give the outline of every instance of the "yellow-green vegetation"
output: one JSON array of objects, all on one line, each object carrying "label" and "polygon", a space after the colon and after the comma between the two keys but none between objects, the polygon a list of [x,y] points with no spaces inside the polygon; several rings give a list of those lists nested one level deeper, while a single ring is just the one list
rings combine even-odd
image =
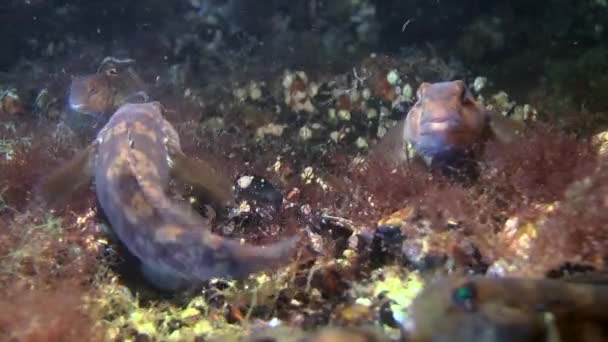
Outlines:
[{"label": "yellow-green vegetation", "polygon": [[146,336],[152,340],[167,341],[189,341],[201,337],[206,338],[219,333],[243,334],[239,326],[228,324],[222,315],[209,308],[204,299],[200,296],[193,297],[184,307],[170,301],[160,301],[149,304],[143,304],[138,298],[134,298],[128,289],[119,284],[116,277],[111,277],[109,282],[100,286],[100,293],[94,298],[88,300],[90,307],[95,309],[101,317],[98,323],[105,332],[107,337],[112,340],[118,339],[128,341],[134,340],[139,336]]},{"label": "yellow-green vegetation", "polygon": [[13,137],[9,138],[8,135],[14,136],[16,133],[16,128],[14,123],[10,122],[4,122],[0,123],[0,127],[2,130],[2,134],[0,137],[0,155],[7,161],[13,160],[15,155],[15,151],[18,146],[27,147],[31,146],[32,138],[28,136],[18,137]]},{"label": "yellow-green vegetation", "polygon": [[18,145],[23,145],[27,147],[31,144],[31,137],[23,137],[16,139],[0,139],[0,155],[6,160],[12,160],[15,154],[15,150]]},{"label": "yellow-green vegetation", "polygon": [[[254,275],[242,282],[228,282],[218,279],[212,279],[208,287],[196,294],[179,294],[171,299],[159,299],[149,302],[132,295],[130,290],[119,282],[119,278],[106,268],[98,278],[100,291],[87,299],[89,309],[94,310],[99,318],[97,323],[108,339],[131,341],[136,340],[138,336],[145,336],[154,341],[191,341],[202,338],[216,338],[220,336],[229,336],[235,338],[244,336],[251,318],[251,313],[257,305],[271,305],[280,290],[288,286],[288,275],[285,271],[269,275],[263,273]],[[240,303],[248,304],[249,309],[235,325],[227,320],[227,305]],[[224,305],[214,305],[208,304],[218,298],[223,298]],[[213,285],[221,282],[224,288],[220,290]]]},{"label": "yellow-green vegetation", "polygon": [[423,287],[424,283],[417,271],[404,275],[402,270],[397,267],[385,267],[382,271],[382,279],[375,283],[373,291],[374,297],[383,294],[391,301],[390,307],[393,314],[393,318],[398,322],[403,322],[407,315],[407,309],[415,297]]},{"label": "yellow-green vegetation", "polygon": [[[366,284],[357,284],[353,285],[352,294],[357,305],[368,306],[379,306],[388,301],[388,305],[392,313],[392,317],[396,322],[401,323],[407,318],[407,310],[412,301],[419,292],[424,286],[424,282],[417,271],[409,272],[404,268],[397,266],[387,266],[376,270],[372,273],[370,282]],[[390,327],[385,324],[383,326],[388,333],[394,333]]]},{"label": "yellow-green vegetation", "polygon": [[[2,258],[0,264],[0,272],[5,276],[20,276],[23,280],[23,274],[22,270],[25,266],[33,268],[34,273],[37,268],[44,267],[57,266],[50,257],[43,257],[52,242],[61,242],[62,238],[62,219],[50,214],[46,214],[41,220],[37,220],[30,214],[18,214],[15,219],[16,223],[20,226],[19,238],[14,244],[15,248]],[[8,208],[12,208],[5,203],[0,197],[0,203]]]},{"label": "yellow-green vegetation", "polygon": [[10,211],[14,211],[14,208],[11,207],[7,202],[7,201],[4,196],[4,193],[8,190],[9,186],[7,185],[0,189],[0,212],[3,212],[8,210]]}]

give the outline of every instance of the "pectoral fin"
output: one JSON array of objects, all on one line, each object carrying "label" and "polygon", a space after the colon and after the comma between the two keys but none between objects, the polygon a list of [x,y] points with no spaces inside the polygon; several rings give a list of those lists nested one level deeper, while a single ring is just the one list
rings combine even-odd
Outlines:
[{"label": "pectoral fin", "polygon": [[408,163],[411,156],[409,155],[405,133],[405,119],[401,119],[394,127],[389,128],[385,135],[381,139],[372,149],[370,155],[376,158],[393,163]]},{"label": "pectoral fin", "polygon": [[96,144],[91,144],[86,148],[76,153],[76,155],[65,164],[53,172],[38,185],[36,192],[40,200],[44,201],[49,206],[56,206],[69,199],[72,194],[90,182],[94,173],[94,160],[96,152]]},{"label": "pectoral fin", "polygon": [[173,163],[171,171],[173,177],[182,182],[193,186],[198,194],[203,196],[205,200],[217,208],[234,205],[234,198],[232,188],[232,183],[226,175],[221,173],[204,160],[191,158],[181,153],[172,155]]},{"label": "pectoral fin", "polygon": [[524,131],[525,127],[524,123],[509,118],[499,114],[493,113],[488,113],[489,123],[489,127],[492,132],[494,137],[501,143],[510,143],[514,141],[522,135]]}]

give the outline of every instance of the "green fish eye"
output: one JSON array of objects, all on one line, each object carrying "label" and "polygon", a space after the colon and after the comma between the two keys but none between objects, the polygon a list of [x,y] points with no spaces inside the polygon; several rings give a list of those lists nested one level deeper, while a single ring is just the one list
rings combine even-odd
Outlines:
[{"label": "green fish eye", "polygon": [[468,311],[474,310],[474,303],[476,295],[476,286],[472,283],[468,283],[455,289],[452,294],[452,300],[456,306],[460,307]]},{"label": "green fish eye", "polygon": [[458,298],[463,299],[471,299],[474,295],[473,290],[469,287],[461,287],[457,289],[455,294]]}]

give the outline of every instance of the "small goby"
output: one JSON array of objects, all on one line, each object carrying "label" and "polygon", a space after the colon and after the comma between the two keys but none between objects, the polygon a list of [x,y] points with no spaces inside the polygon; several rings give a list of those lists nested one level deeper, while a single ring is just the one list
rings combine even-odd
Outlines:
[{"label": "small goby", "polygon": [[181,150],[178,134],[169,122],[164,119],[161,106],[157,101],[139,104],[126,104],[120,107],[98,134],[96,140],[48,178],[42,185],[43,197],[51,204],[68,195],[94,177],[97,198],[116,236],[141,262],[143,274],[150,283],[163,290],[174,291],[198,284],[212,277],[241,278],[249,274],[286,263],[294,252],[298,238],[294,237],[266,246],[245,245],[235,240],[224,238],[210,231],[210,222],[192,210],[188,204],[170,200],[165,192],[171,175],[203,189],[213,196],[215,203],[232,203],[231,183],[225,181],[208,163],[186,157]]},{"label": "small goby", "polygon": [[69,93],[69,105],[71,109],[81,113],[92,114],[112,114],[119,106],[128,102],[135,102],[138,97],[140,102],[148,101],[145,84],[133,69],[134,59],[119,59],[112,57],[106,57],[101,63],[96,73],[80,76],[73,77],[71,83]]},{"label": "small goby", "polygon": [[489,112],[480,104],[476,101],[462,80],[433,83],[422,83],[417,90],[417,100],[404,119],[400,120],[397,125],[388,130],[385,135],[374,148],[371,152],[390,162],[403,163],[409,162],[416,156],[422,157],[428,166],[435,163],[448,163],[461,157],[476,153],[485,141],[495,138],[502,142],[509,142],[514,140],[522,129],[518,123],[501,115]]},{"label": "small goby", "polygon": [[[574,340],[587,341],[602,336],[599,340],[605,340],[608,336],[608,310],[608,284],[604,281],[569,281],[561,279],[493,278],[479,276],[469,277],[449,277],[435,281],[425,287],[414,300],[408,310],[409,317],[405,324],[408,340],[416,342],[431,341],[567,341]],[[587,338],[581,338],[584,334],[581,329],[586,330]]]}]

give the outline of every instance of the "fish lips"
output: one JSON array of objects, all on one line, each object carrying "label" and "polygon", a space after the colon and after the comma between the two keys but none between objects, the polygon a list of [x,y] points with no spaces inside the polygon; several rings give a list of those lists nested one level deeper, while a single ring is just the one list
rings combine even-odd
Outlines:
[{"label": "fish lips", "polygon": [[72,110],[79,111],[80,111],[84,109],[84,104],[80,103],[76,103],[71,101],[69,102],[69,106]]},{"label": "fish lips", "polygon": [[86,114],[94,114],[94,111],[92,111],[88,108],[86,103],[84,103],[78,102],[72,99],[70,99],[68,104],[70,109],[79,113]]},{"label": "fish lips", "polygon": [[440,118],[423,119],[420,123],[420,135],[444,134],[451,131],[456,131],[461,130],[464,124],[463,120],[460,116],[456,114],[450,115],[445,115]]},{"label": "fish lips", "polygon": [[451,117],[444,119],[435,119],[421,122],[418,136],[414,144],[416,151],[420,154],[429,157],[433,157],[450,151],[454,149],[448,138],[449,135],[459,131],[463,130],[463,121],[458,117]]}]

